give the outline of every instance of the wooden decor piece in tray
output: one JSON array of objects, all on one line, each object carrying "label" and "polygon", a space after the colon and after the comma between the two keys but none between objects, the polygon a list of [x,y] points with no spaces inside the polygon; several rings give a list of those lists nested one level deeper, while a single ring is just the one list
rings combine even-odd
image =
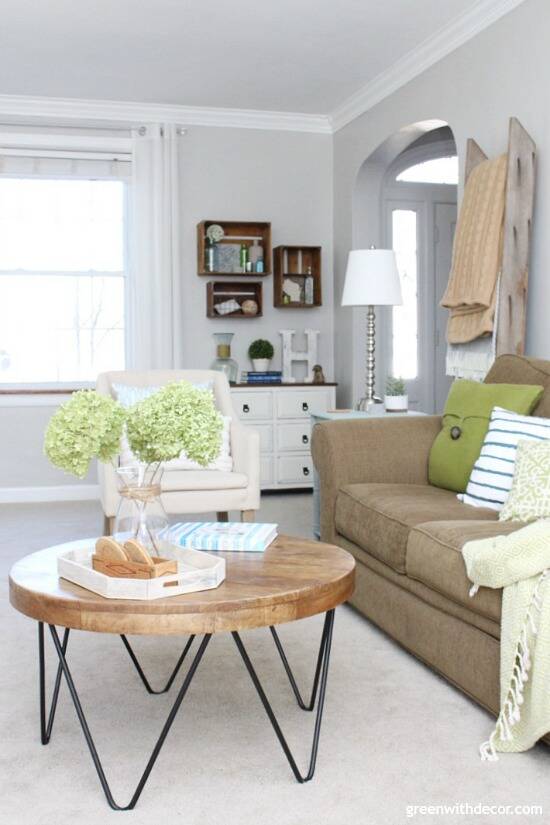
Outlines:
[{"label": "wooden decor piece in tray", "polygon": [[[509,125],[507,179],[506,187],[502,261],[499,291],[499,308],[496,333],[496,355],[511,353],[520,355],[524,353],[527,303],[528,271],[535,178],[536,145],[517,118],[511,117]],[[465,174],[466,181],[474,168],[488,157],[474,140],[470,138],[467,143]]]},{"label": "wooden decor piece in tray", "polygon": [[177,561],[161,558],[153,558],[151,565],[130,561],[107,561],[98,557],[93,553],[92,560],[93,569],[106,575],[121,578],[150,579],[177,572]]},{"label": "wooden decor piece in tray", "polygon": [[[227,276],[244,275],[248,277],[261,277],[271,274],[272,268],[271,235],[271,224],[267,222],[204,220],[197,225],[197,271],[199,276]],[[220,225],[224,232],[224,237],[216,245],[220,247],[226,244],[232,244],[240,248],[243,244],[250,248],[256,240],[263,248],[263,272],[244,272],[239,266],[237,257],[232,268],[219,271],[207,271],[206,266],[207,229],[213,225]]]},{"label": "wooden decor piece in tray", "polygon": [[177,561],[151,556],[146,548],[136,540],[130,539],[122,545],[111,536],[100,537],[96,542],[96,551],[92,556],[92,565],[93,569],[108,576],[123,578],[151,579],[164,575],[177,572]]}]

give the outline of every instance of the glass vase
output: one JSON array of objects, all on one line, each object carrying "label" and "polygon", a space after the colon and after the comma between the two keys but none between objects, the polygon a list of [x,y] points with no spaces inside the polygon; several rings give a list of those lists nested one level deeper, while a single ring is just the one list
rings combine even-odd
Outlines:
[{"label": "glass vase", "polygon": [[154,555],[159,555],[160,542],[159,533],[170,525],[161,500],[161,483],[163,472],[162,465],[158,462],[150,465],[139,464],[118,468],[117,472],[120,500],[115,520],[113,535],[121,543],[131,538],[135,539]]},{"label": "glass vase", "polygon": [[211,369],[223,372],[227,377],[229,383],[236,383],[238,374],[238,365],[236,361],[231,358],[231,343],[234,333],[214,333],[213,336],[216,342],[217,358],[211,363]]}]

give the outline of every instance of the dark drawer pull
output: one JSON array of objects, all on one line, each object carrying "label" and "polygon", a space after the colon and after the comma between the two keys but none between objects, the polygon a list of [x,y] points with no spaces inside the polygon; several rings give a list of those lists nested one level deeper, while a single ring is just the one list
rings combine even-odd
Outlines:
[{"label": "dark drawer pull", "polygon": [[303,444],[307,444],[309,443],[309,439],[308,435],[304,434],[303,436],[302,434],[302,442]]},{"label": "dark drawer pull", "polygon": [[243,404],[243,406],[242,408],[244,413],[249,413],[250,409],[248,404]]},{"label": "dark drawer pull", "polygon": [[309,409],[308,403],[307,402],[303,402],[302,405],[302,410],[305,412],[307,412]]},{"label": "dark drawer pull", "polygon": [[310,471],[308,467],[303,467],[303,474],[304,476],[308,476],[310,473]]}]

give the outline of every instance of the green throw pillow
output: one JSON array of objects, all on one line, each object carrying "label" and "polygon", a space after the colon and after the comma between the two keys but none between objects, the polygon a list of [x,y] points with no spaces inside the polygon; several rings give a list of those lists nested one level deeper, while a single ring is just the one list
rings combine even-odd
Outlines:
[{"label": "green throw pillow", "polygon": [[536,441],[520,440],[517,447],[515,467],[511,490],[507,499],[499,515],[499,521],[514,521],[529,522],[537,520],[550,518],[550,441]]},{"label": "green throw pillow", "polygon": [[480,453],[493,407],[498,406],[519,414],[527,415],[532,411],[543,393],[543,387],[534,385],[498,384],[487,384],[466,380],[456,380],[451,387],[443,415],[443,427],[432,446],[429,459],[429,483],[435,486],[459,492],[465,491],[474,464]]}]

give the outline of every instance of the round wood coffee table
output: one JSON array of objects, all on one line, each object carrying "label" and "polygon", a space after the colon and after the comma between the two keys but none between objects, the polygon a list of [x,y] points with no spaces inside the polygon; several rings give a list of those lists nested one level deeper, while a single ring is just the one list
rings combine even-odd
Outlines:
[{"label": "round wood coffee table", "polygon": [[[308,782],[314,776],[328,673],[335,608],[353,593],[355,561],[350,554],[337,546],[281,535],[264,553],[226,553],[226,580],[216,589],[149,601],[109,600],[58,577],[57,557],[60,552],[92,544],[90,540],[55,546],[27,556],[15,564],[10,573],[10,601],[17,610],[38,621],[41,742],[45,745],[50,741],[61,681],[64,676],[108,804],[115,810],[134,809],[212,635],[219,632],[230,632],[297,781]],[[115,802],[89,729],[65,655],[71,629],[119,634],[141,680],[149,694],[165,693],[170,689],[196,636],[201,635],[199,646],[176,697],[165,724],[129,803],[123,807]],[[316,711],[313,741],[307,774],[300,772],[238,632],[257,627],[269,628],[298,704],[304,711]],[[274,625],[315,615],[324,612],[325,617],[311,694],[307,702],[301,695]],[[166,685],[161,690],[153,690],[125,634],[184,635],[189,637]],[[44,639],[44,624],[48,624],[59,661],[53,688],[50,710],[46,715]],[[57,626],[65,628],[61,639]]]}]

